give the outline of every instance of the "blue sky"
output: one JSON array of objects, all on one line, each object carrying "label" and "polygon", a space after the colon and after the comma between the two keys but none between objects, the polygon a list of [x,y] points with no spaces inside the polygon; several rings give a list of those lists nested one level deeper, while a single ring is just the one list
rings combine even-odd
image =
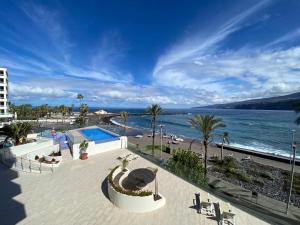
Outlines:
[{"label": "blue sky", "polygon": [[116,1],[18,1],[0,0],[0,66],[9,68],[10,94],[10,101],[17,104],[25,103],[38,104],[48,103],[52,105],[78,103],[76,99],[77,92],[84,95],[84,101],[91,106],[136,107],[144,107],[152,103],[158,103],[165,107],[187,107],[264,97],[268,97],[300,91],[300,0],[271,0],[249,1],[234,0],[180,1],[144,1],[140,0]]}]

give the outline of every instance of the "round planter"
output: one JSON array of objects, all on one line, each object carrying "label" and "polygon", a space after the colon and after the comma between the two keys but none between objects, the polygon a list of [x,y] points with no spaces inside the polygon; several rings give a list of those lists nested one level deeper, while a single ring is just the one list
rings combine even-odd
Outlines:
[{"label": "round planter", "polygon": [[88,159],[88,153],[82,153],[80,156],[81,161],[82,160],[84,160]]}]

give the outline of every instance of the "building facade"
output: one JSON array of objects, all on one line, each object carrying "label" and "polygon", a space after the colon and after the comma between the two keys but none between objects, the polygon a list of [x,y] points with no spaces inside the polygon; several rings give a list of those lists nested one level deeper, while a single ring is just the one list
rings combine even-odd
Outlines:
[{"label": "building facade", "polygon": [[0,66],[0,118],[2,121],[6,119],[7,118],[11,118],[13,114],[9,113],[8,93],[9,91],[8,82],[8,73],[6,68],[1,68]]}]

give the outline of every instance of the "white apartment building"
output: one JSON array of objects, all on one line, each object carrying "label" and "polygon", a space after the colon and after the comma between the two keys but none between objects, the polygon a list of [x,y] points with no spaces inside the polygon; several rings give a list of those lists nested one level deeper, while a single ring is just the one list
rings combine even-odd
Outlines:
[{"label": "white apartment building", "polygon": [[3,122],[12,117],[12,115],[13,114],[9,113],[8,102],[8,90],[9,92],[8,85],[8,73],[6,68],[1,68],[0,66],[0,120]]}]

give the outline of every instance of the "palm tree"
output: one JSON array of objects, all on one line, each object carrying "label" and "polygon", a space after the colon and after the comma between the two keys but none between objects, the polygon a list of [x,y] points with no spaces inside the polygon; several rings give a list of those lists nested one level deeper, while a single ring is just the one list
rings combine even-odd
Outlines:
[{"label": "palm tree", "polygon": [[27,122],[22,122],[24,123],[17,122],[19,123],[13,123],[9,125],[4,126],[2,129],[7,136],[15,140],[15,145],[19,145],[21,143],[21,139],[26,139],[27,135],[31,130],[32,128],[31,124]]},{"label": "palm tree", "polygon": [[160,113],[161,115],[162,109],[159,104],[153,104],[147,108],[147,112],[151,115],[152,119],[152,123],[151,123],[153,131],[152,129],[152,154],[154,157],[155,140],[156,123],[156,118]]},{"label": "palm tree", "polygon": [[[296,104],[295,110],[297,114],[300,114],[300,102]],[[295,123],[298,125],[300,125],[300,115],[296,118]]]},{"label": "palm tree", "polygon": [[201,133],[202,137],[202,141],[204,145],[205,149],[205,153],[204,160],[205,167],[204,174],[206,178],[207,172],[207,152],[208,146],[211,141],[213,136],[212,132],[218,128],[223,127],[225,127],[225,125],[222,120],[221,118],[217,118],[213,115],[195,115],[194,118],[190,119],[189,122],[189,123]]},{"label": "palm tree", "polygon": [[124,111],[120,113],[120,116],[123,122],[124,126],[124,135],[126,132],[127,124],[128,116],[129,118],[129,113]]},{"label": "palm tree", "polygon": [[80,106],[82,103],[82,101],[84,97],[83,95],[79,93],[77,96],[77,98],[80,102]]},{"label": "palm tree", "polygon": [[227,132],[225,132],[221,135],[219,136],[222,138],[221,153],[221,160],[223,160],[223,153],[224,145],[225,143],[229,144],[229,133]]}]

